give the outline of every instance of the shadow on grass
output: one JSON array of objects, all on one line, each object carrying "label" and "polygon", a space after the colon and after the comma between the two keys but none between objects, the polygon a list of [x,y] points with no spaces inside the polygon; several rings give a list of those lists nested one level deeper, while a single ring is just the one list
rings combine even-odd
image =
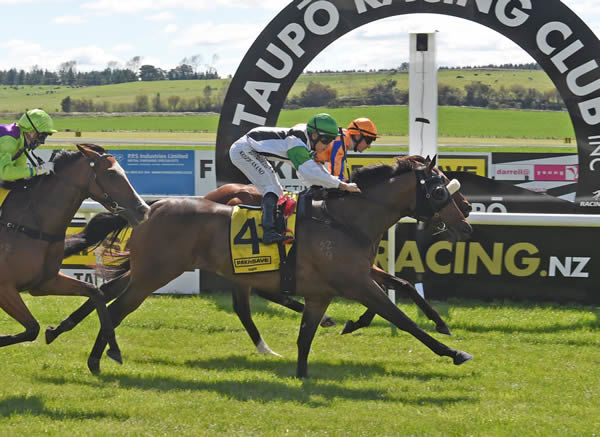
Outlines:
[{"label": "shadow on grass", "polygon": [[409,397],[398,396],[398,393],[389,394],[385,389],[351,388],[335,383],[321,383],[320,381],[304,380],[301,386],[289,384],[284,381],[280,382],[256,379],[252,380],[186,380],[174,377],[158,376],[122,375],[107,374],[91,379],[68,380],[64,377],[40,377],[39,381],[61,385],[67,383],[76,383],[98,387],[116,383],[123,389],[131,389],[168,392],[175,391],[201,391],[214,392],[240,401],[281,402],[299,402],[312,407],[321,407],[330,405],[332,400],[337,399],[388,402],[421,405],[429,404],[441,407],[447,405],[468,402],[472,403],[477,401],[476,397],[462,396],[416,397],[413,392]]},{"label": "shadow on grass", "polygon": [[[451,375],[441,372],[401,371],[387,369],[384,365],[355,361],[341,361],[337,363],[324,362],[317,360],[309,361],[309,372],[316,380],[343,381],[349,378],[362,377],[373,377],[391,375],[395,377],[410,379],[418,379],[424,381],[435,379],[461,379],[462,375]],[[262,360],[250,359],[245,356],[233,355],[225,358],[219,358],[192,360],[185,361],[184,365],[193,368],[199,368],[207,370],[228,370],[245,369],[255,371],[269,372],[283,378],[295,376],[296,361],[275,358]],[[449,359],[447,364],[452,365]]]},{"label": "shadow on grass", "polygon": [[16,396],[0,400],[0,417],[8,417],[18,415],[30,415],[50,418],[53,420],[78,420],[97,419],[110,418],[120,420],[125,420],[129,418],[128,416],[102,412],[89,412],[69,410],[65,411],[59,411],[47,409],[41,399],[37,397]]}]

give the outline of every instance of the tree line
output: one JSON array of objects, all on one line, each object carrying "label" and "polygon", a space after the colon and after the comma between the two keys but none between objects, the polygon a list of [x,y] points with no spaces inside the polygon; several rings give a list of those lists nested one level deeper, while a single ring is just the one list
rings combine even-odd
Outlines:
[{"label": "tree line", "polygon": [[141,65],[141,57],[137,56],[128,62],[126,68],[118,68],[115,63],[110,63],[105,70],[84,72],[77,71],[76,61],[70,61],[61,63],[57,71],[51,71],[35,66],[28,71],[14,68],[7,70],[0,70],[0,85],[16,86],[31,85],[56,85],[79,86],[96,86],[139,81],[178,80],[190,80],[221,79],[215,67],[206,65],[204,71],[199,71],[196,57],[186,58],[176,67],[169,70],[165,70],[149,64]]},{"label": "tree line", "polygon": [[[497,89],[480,82],[471,82],[466,84],[461,88],[440,84],[438,88],[438,105],[443,106],[469,106],[496,109],[566,110],[566,106],[556,89],[542,92],[534,88],[529,88],[516,84],[509,87],[501,86]],[[367,105],[373,106],[380,105],[408,105],[408,90],[397,89],[397,81],[392,79],[385,79],[373,86],[358,90],[351,96],[338,96],[336,90],[327,85],[311,81],[304,91],[287,99],[284,106],[287,109],[321,106],[336,107]]]}]

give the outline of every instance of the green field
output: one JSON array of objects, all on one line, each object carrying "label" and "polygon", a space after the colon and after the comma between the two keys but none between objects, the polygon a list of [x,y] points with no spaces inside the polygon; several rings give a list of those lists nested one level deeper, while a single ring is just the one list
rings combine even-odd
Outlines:
[{"label": "green field", "polygon": [[[132,103],[137,95],[155,96],[159,92],[164,102],[169,96],[176,95],[186,98],[204,95],[204,90],[207,86],[211,88],[213,96],[224,96],[231,80],[226,78],[217,80],[134,82],[121,84],[87,87],[25,85],[13,87],[0,84],[0,112],[19,112],[39,106],[51,112],[60,112],[60,102],[69,95],[72,99],[90,98],[98,102],[106,101],[112,103]],[[438,75],[440,84],[461,88],[467,83],[480,81],[496,89],[503,85],[508,88],[514,85],[521,85],[527,88],[534,88],[542,91],[553,90],[554,86],[545,72],[528,70],[440,70]],[[397,88],[408,90],[408,73],[349,73],[347,74],[333,74],[301,75],[291,89],[289,96],[298,95],[304,90],[310,81],[318,82],[332,87],[338,91],[338,97],[354,95],[356,91],[371,87],[385,79],[397,80]]]},{"label": "green field", "polygon": [[[495,110],[449,107],[440,107],[438,116],[439,124],[438,129],[440,137],[518,138],[559,139],[575,136],[569,115],[562,112],[522,111],[508,110]],[[95,117],[56,118],[55,123],[58,130],[66,130],[88,132],[115,131],[143,131],[216,132],[219,115],[198,115],[180,116],[167,116]],[[282,111],[278,124],[282,126],[291,126],[300,122],[306,122],[315,112],[324,111],[330,112],[342,126],[347,126],[354,118],[365,116],[376,122],[379,131],[384,135],[408,135],[408,108],[404,106],[375,106],[369,107],[335,108],[320,108],[289,110]],[[12,120],[4,119],[0,123],[7,123]]]},{"label": "green field", "polygon": [[[257,324],[271,348],[282,354],[283,358],[258,355],[231,308],[231,296],[222,294],[199,297],[151,297],[117,329],[117,336],[125,358],[122,367],[105,358],[101,376],[90,376],[85,363],[99,324],[95,315],[48,347],[41,336],[35,342],[2,348],[2,395],[0,399],[0,436],[210,435],[375,436],[595,436],[600,429],[598,410],[600,351],[599,307],[502,302],[454,301],[433,303],[453,330],[452,338],[434,333],[432,324],[418,315],[413,305],[402,302],[400,308],[441,341],[474,354],[474,360],[456,368],[449,359],[437,357],[411,336],[401,332],[393,336],[388,323],[377,317],[372,327],[341,337],[338,328],[318,329],[309,360],[309,380],[295,380],[296,339],[300,316],[256,298],[252,303]],[[82,301],[77,299],[23,296],[42,326],[57,323]],[[363,309],[358,305],[335,301],[328,312],[339,322],[359,316]],[[0,312],[0,333],[19,332],[20,326]]]}]

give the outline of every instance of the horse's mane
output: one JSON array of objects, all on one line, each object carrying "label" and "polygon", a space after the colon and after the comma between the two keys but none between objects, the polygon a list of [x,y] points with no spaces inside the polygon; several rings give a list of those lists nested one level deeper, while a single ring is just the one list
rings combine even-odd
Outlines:
[{"label": "horse's mane", "polygon": [[[76,161],[81,157],[81,152],[78,150],[62,150],[57,153],[53,159],[55,172],[58,172],[67,167]],[[15,181],[0,181],[0,187],[10,190],[22,190],[29,186],[41,176],[37,176],[33,178],[25,180],[23,179]],[[85,144],[85,146],[101,154],[106,153],[105,149],[100,146],[92,144]]]},{"label": "horse's mane", "polygon": [[411,155],[413,156],[397,157],[395,165],[387,165],[383,164],[373,165],[359,168],[352,172],[351,180],[358,185],[361,190],[380,183],[410,171],[418,167],[425,165],[425,158],[417,155]]}]

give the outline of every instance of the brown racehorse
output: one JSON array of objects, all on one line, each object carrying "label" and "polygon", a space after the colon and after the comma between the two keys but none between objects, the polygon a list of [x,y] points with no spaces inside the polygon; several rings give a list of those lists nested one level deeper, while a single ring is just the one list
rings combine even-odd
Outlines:
[{"label": "brown racehorse", "polygon": [[[116,229],[120,229],[126,224],[121,217],[107,213],[102,213],[95,216],[79,234],[72,235],[66,240],[65,249],[65,258],[94,246],[98,246],[108,235]],[[396,277],[373,265],[371,269],[371,276],[383,289],[390,288],[402,293],[413,300],[426,316],[436,324],[436,331],[443,334],[450,335],[450,330],[437,312],[417,291],[411,283]],[[204,198],[215,202],[232,206],[237,205],[249,205],[258,206],[262,204],[262,194],[252,185],[232,183],[223,185],[207,194]],[[60,335],[72,329],[94,310],[93,302],[88,301],[65,319],[56,328],[48,327],[46,331],[46,341],[48,345]],[[260,290],[253,290],[259,296],[300,313],[304,311],[304,304],[284,294],[275,295],[270,293],[265,293]],[[375,315],[372,311],[366,310],[357,322],[347,321],[341,333],[346,334],[370,324]],[[248,332],[259,353],[273,353],[264,341],[253,324],[249,324]],[[471,210],[471,204],[457,190],[452,197],[464,216],[468,217]],[[319,325],[323,327],[330,327],[336,325],[335,321],[325,314]],[[117,297],[109,292],[117,293],[121,291],[113,287],[105,290],[106,299],[111,300]],[[438,173],[446,183],[450,182],[439,169]],[[246,293],[251,293],[249,288]]]},{"label": "brown racehorse", "polygon": [[[412,299],[428,318],[436,323],[436,331],[450,336],[450,331],[448,327],[436,311],[431,306],[417,291],[411,283],[396,277],[373,265],[371,269],[371,276],[383,289],[390,288],[403,293],[408,297]],[[226,184],[207,194],[204,199],[232,206],[241,204],[258,206],[262,204],[262,196],[255,186],[242,184]],[[260,290],[254,290],[257,295],[301,313],[304,308],[303,304],[282,294],[278,295],[273,295],[269,293],[264,293]],[[375,314],[367,310],[357,322],[349,321],[345,324],[342,334],[350,333],[362,327],[369,326]],[[471,204],[457,190],[452,197],[466,219],[471,211]],[[260,352],[265,352],[264,348],[265,344],[257,330],[252,328],[248,332]],[[325,314],[320,324],[324,327],[332,326],[335,322]],[[438,174],[448,183],[450,182],[440,170],[436,169]]]},{"label": "brown racehorse", "polygon": [[[314,204],[315,213],[320,216],[297,221],[297,294],[306,298],[298,340],[297,377],[306,377],[308,353],[320,320],[333,297],[339,296],[358,301],[401,329],[412,334],[438,355],[451,357],[456,365],[472,359],[471,355],[444,345],[422,330],[395,306],[369,275],[380,239],[386,230],[403,216],[434,217],[445,223],[449,235],[454,239],[468,238],[472,230],[446,188],[444,181],[434,173],[434,162],[411,158],[399,159],[395,166],[381,165],[356,170],[354,180],[362,190],[362,194],[332,195]],[[258,288],[275,295],[280,291],[280,280],[278,271],[235,276],[231,263],[229,245],[229,229],[232,207],[197,198],[173,198],[159,201],[152,205],[148,220],[133,230],[129,243],[130,257],[127,270],[106,285],[124,290],[108,309],[113,321],[117,326],[126,315],[135,310],[151,292],[166,284],[186,270],[199,269],[215,272],[234,281],[238,316],[251,319],[249,306],[245,300],[247,287]],[[87,364],[91,370],[100,371],[99,362],[107,341],[99,334]]]},{"label": "brown racehorse", "polygon": [[110,357],[120,362],[121,356],[115,339],[113,326],[101,292],[94,286],[59,273],[61,263],[66,229],[84,200],[90,197],[103,205],[112,212],[120,214],[135,226],[144,220],[149,208],[133,189],[124,172],[113,156],[100,147],[89,145],[78,145],[78,151],[61,151],[54,160],[54,174],[39,176],[29,180],[3,183],[4,187],[11,190],[2,207],[0,223],[0,307],[24,326],[25,331],[18,334],[0,336],[0,346],[35,340],[39,332],[39,324],[25,305],[19,293],[27,289],[33,296],[52,295],[89,296],[97,309],[101,323],[101,334],[110,344]]}]

